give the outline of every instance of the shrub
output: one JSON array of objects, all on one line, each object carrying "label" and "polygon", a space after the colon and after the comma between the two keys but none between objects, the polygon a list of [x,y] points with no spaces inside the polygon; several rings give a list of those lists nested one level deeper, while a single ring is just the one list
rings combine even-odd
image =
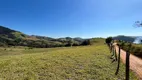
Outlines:
[{"label": "shrub", "polygon": [[[130,53],[134,54],[134,55],[142,58],[142,44],[132,44],[131,48],[130,49]],[[120,41],[119,40],[118,45],[120,45],[121,49],[126,50],[124,51],[128,51],[130,46],[128,42]]]}]

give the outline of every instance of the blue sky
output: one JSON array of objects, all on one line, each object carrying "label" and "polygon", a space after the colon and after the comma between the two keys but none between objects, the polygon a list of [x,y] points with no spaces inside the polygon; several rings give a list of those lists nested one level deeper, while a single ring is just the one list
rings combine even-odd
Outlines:
[{"label": "blue sky", "polygon": [[73,37],[81,37],[85,38],[96,37],[103,37],[121,35],[138,36],[142,36],[142,28],[135,28],[131,25],[133,25],[135,21],[140,20],[141,22],[142,18],[142,0],[0,0],[1,5],[0,6],[0,25],[5,26],[9,28],[17,30],[27,34],[34,35],[39,35],[53,37],[57,38],[58,37],[64,37],[68,36]]}]

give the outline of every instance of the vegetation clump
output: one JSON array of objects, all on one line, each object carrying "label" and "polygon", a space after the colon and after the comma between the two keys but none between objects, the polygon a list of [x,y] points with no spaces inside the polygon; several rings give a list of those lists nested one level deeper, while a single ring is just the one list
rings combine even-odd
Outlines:
[{"label": "vegetation clump", "polygon": [[[130,53],[131,53],[137,56],[142,58],[142,44],[136,44],[130,43],[132,44],[130,49]],[[128,51],[129,47],[130,42],[129,44],[129,42],[121,41],[120,40],[116,42],[118,42],[118,45],[121,45],[120,47],[122,48],[120,49],[125,49],[123,50]]]},{"label": "vegetation clump", "polygon": [[106,43],[109,44],[110,44],[113,39],[111,38],[113,37],[110,37],[106,38]]}]

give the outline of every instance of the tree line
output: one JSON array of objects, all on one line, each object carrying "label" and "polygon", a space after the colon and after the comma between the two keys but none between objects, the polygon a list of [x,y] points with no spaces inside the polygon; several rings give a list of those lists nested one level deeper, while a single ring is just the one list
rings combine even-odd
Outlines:
[{"label": "tree line", "polygon": [[4,38],[0,37],[0,46],[3,46],[1,47],[6,46],[10,46],[8,47],[13,46],[26,46],[30,47],[43,48],[59,47],[68,47],[75,46],[90,45],[91,44],[91,40],[89,39],[75,39],[71,38],[67,37],[69,38],[59,39],[54,39],[50,40],[42,39],[34,40],[30,40],[19,38],[12,39],[8,38]]}]

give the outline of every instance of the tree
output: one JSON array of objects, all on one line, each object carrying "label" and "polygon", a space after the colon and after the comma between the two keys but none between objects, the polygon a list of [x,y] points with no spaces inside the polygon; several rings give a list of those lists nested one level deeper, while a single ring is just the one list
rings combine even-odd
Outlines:
[{"label": "tree", "polygon": [[87,39],[83,41],[81,45],[91,45],[91,43],[89,39]]},{"label": "tree", "polygon": [[14,41],[16,47],[22,40],[21,38],[15,38]]},{"label": "tree", "polygon": [[111,38],[113,37],[109,37],[105,40],[108,45],[110,44],[113,39]]},{"label": "tree", "polygon": [[77,41],[74,41],[73,46],[79,46],[81,44]]},{"label": "tree", "polygon": [[136,21],[133,26],[136,27],[142,27],[142,21]]},{"label": "tree", "polygon": [[67,42],[66,46],[68,46],[72,47],[74,43],[74,40],[71,38],[67,40]]}]

